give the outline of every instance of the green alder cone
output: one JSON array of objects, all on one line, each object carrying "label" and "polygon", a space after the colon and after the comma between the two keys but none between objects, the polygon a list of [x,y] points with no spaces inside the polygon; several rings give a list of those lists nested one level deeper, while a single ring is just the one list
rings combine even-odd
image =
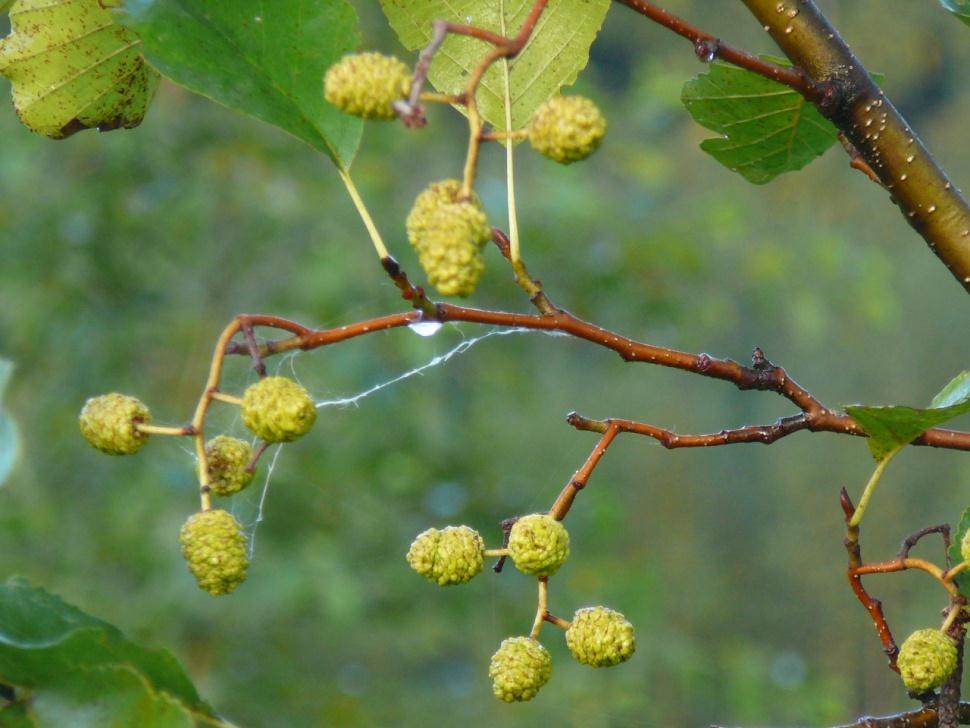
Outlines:
[{"label": "green alder cone", "polygon": [[60,140],[88,127],[103,131],[134,127],[141,123],[157,88],[159,74],[142,59],[138,35],[114,22],[113,11],[98,0],[17,0],[10,9],[11,33],[0,42],[0,73],[11,81],[14,105],[22,122],[33,131]]},{"label": "green alder cone", "polygon": [[254,474],[246,469],[253,455],[252,447],[248,442],[225,435],[219,435],[208,442],[205,448],[211,491],[218,496],[229,496],[246,488],[252,480]]},{"label": "green alder cone", "polygon": [[461,183],[454,179],[448,179],[431,185],[418,196],[406,221],[408,237],[430,282],[442,296],[467,296],[473,293],[485,266],[481,249],[491,237],[491,230],[478,198],[474,194],[470,200],[459,200]]},{"label": "green alder cone", "polygon": [[151,415],[146,405],[136,398],[118,393],[111,393],[86,400],[79,417],[79,425],[82,435],[93,447],[107,454],[116,455],[133,454],[141,448],[148,436],[138,431],[136,427],[137,423],[151,423]]},{"label": "green alder cone", "polygon": [[576,610],[570,627],[566,630],[565,637],[568,648],[578,662],[594,667],[605,667],[614,666],[628,660],[635,651],[636,644],[633,625],[620,613],[602,606]]},{"label": "green alder cone", "polygon": [[897,664],[902,679],[907,688],[914,693],[922,693],[942,685],[957,667],[957,649],[952,639],[938,629],[921,629],[911,634],[901,646],[897,659]]},{"label": "green alder cone", "polygon": [[550,99],[538,107],[534,113],[529,130],[529,138],[531,146],[546,157],[563,164],[567,164],[585,159],[598,148],[606,132],[607,126],[606,121],[599,109],[591,100],[580,96],[558,96]]},{"label": "green alder cone", "polygon": [[264,378],[247,388],[243,396],[241,406],[241,417],[245,425],[259,437],[269,443],[293,441],[307,433],[313,425],[317,416],[315,404],[306,389],[292,380],[285,377],[274,376]]},{"label": "green alder cone", "polygon": [[493,692],[496,697],[506,702],[530,701],[548,681],[551,675],[552,665],[551,655],[536,639],[520,636],[505,639],[490,660],[489,675],[493,682]]},{"label": "green alder cone", "polygon": [[569,556],[569,535],[562,523],[545,514],[532,514],[518,519],[512,527],[508,541],[509,554],[517,568],[524,573],[537,576],[551,576],[557,571]]},{"label": "green alder cone", "polygon": [[368,119],[393,120],[396,116],[393,106],[395,101],[406,98],[409,94],[411,83],[411,73],[407,66],[397,58],[372,52],[346,55],[336,64],[330,67],[324,76],[324,95],[326,100],[346,113]]},{"label": "green alder cone", "polygon": [[418,535],[412,544],[406,556],[407,561],[415,571],[438,585],[445,586],[467,583],[482,570],[484,561],[484,542],[477,531],[467,526],[450,526],[441,530],[430,528]]},{"label": "green alder cone", "polygon": [[200,588],[215,596],[231,593],[245,579],[249,563],[246,548],[246,539],[234,517],[225,510],[210,510],[194,514],[183,525],[179,537],[182,555]]}]

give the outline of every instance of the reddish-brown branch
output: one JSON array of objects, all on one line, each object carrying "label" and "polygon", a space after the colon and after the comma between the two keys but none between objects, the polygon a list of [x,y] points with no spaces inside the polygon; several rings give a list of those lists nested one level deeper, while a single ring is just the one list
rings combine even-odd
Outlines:
[{"label": "reddish-brown branch", "polygon": [[[863,717],[854,723],[842,725],[836,728],[936,728],[939,724],[936,707],[925,707],[921,709],[883,717]],[[970,703],[962,701],[959,705],[959,723],[964,724],[970,724]]]},{"label": "reddish-brown branch", "polygon": [[[802,414],[781,420],[777,423],[710,435],[680,436],[655,428],[659,440],[679,438],[680,446],[706,446],[739,442],[762,442],[799,431],[828,432],[864,437],[864,431],[850,416],[829,409],[791,378],[784,369],[767,361],[759,350],[755,351],[753,366],[748,367],[728,359],[718,359],[706,354],[692,354],[636,341],[582,320],[563,310],[555,309],[551,314],[533,315],[485,310],[440,303],[435,306],[435,319],[444,322],[462,322],[565,333],[615,352],[626,361],[648,363],[682,370],[732,383],[740,390],[757,390],[774,392],[786,398],[802,410]],[[312,330],[273,316],[246,316],[242,318],[257,326],[270,326],[290,331],[295,336],[260,344],[259,353],[264,357],[296,349],[310,350],[367,334],[410,325],[427,319],[423,312],[413,311],[373,318],[331,329]],[[934,428],[914,440],[912,444],[958,450],[970,450],[970,433]],[[649,426],[625,420],[616,420],[629,426],[627,431],[650,435]],[[250,353],[246,345],[233,342],[226,349],[227,354]]]},{"label": "reddish-brown branch", "polygon": [[586,486],[590,477],[606,451],[620,431],[616,426],[610,426],[604,431],[602,436],[595,446],[584,464],[563,488],[550,510],[548,514],[558,521],[563,520],[568,513],[578,492]]},{"label": "reddish-brown branch", "polygon": [[864,587],[858,570],[863,566],[859,541],[859,527],[849,525],[855,512],[855,508],[844,486],[840,494],[840,502],[844,515],[847,529],[844,544],[848,554],[847,578],[856,597],[869,614],[887,656],[889,668],[897,672],[896,658],[899,651],[883,611],[881,601],[871,596]]},{"label": "reddish-brown branch", "polygon": [[825,87],[814,82],[801,69],[782,66],[764,60],[755,55],[738,49],[722,41],[718,38],[646,0],[616,0],[664,27],[687,39],[693,43],[695,52],[703,61],[710,62],[717,58],[792,88],[812,103],[822,103],[825,98]]}]

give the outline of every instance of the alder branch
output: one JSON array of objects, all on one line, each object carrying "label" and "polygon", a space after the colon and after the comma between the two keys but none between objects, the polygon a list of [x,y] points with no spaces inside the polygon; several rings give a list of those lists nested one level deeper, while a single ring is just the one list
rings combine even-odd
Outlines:
[{"label": "alder branch", "polygon": [[[863,717],[854,723],[842,725],[836,728],[936,728],[939,724],[936,707],[925,707],[921,709],[884,717]],[[959,723],[965,725],[970,724],[970,702],[959,702]]]},{"label": "alder branch", "polygon": [[[755,350],[752,366],[744,366],[730,359],[719,359],[704,353],[694,354],[637,341],[580,319],[567,311],[556,308],[549,314],[534,315],[472,308],[444,303],[434,304],[435,320],[442,322],[460,322],[563,333],[615,352],[625,361],[647,363],[681,370],[732,383],[741,391],[754,390],[774,392],[794,403],[803,413],[774,424],[742,429],[747,434],[737,442],[763,442],[766,433],[780,432],[774,439],[802,430],[866,437],[865,432],[849,415],[828,408],[791,378],[784,369],[769,362],[759,348]],[[389,314],[330,329],[312,330],[277,317],[242,315],[237,318],[256,326],[270,326],[293,332],[293,337],[263,343],[259,347],[260,356],[265,357],[297,349],[307,351],[375,332],[408,326],[429,318],[424,311]],[[933,427],[914,440],[911,444],[957,450],[970,450],[970,433]],[[679,436],[669,433],[668,438],[709,438],[705,441],[694,441],[701,445],[733,444],[733,438],[720,433],[706,436]],[[227,354],[251,354],[245,343],[231,342],[226,349]],[[618,420],[629,424],[631,433],[641,426],[626,420]]]},{"label": "alder branch", "polygon": [[737,49],[647,0],[616,0],[654,22],[692,41],[696,53],[707,62],[717,58],[793,88],[839,128],[852,167],[860,170],[889,191],[892,199],[910,224],[966,290],[970,293],[970,204],[949,179],[915,133],[812,0],[741,0],[769,33],[795,67],[784,68]]},{"label": "alder branch", "polygon": [[826,97],[826,89],[824,84],[818,84],[799,68],[790,68],[769,62],[753,54],[736,48],[647,0],[616,0],[616,1],[692,42],[696,53],[701,60],[709,62],[719,59],[792,88],[812,103],[822,103]]},{"label": "alder branch", "polygon": [[844,134],[889,192],[905,218],[964,287],[970,293],[970,206],[960,191],[955,187],[907,122],[876,84],[866,69],[812,0],[741,0],[765,28],[790,60],[816,83],[836,91],[819,108]]}]

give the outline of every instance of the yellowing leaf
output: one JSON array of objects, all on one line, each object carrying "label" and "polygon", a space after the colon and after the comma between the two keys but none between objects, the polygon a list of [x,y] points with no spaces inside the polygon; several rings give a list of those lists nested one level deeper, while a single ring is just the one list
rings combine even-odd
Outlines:
[{"label": "yellowing leaf", "polygon": [[[538,105],[574,81],[588,62],[589,48],[596,36],[610,7],[610,0],[550,0],[524,50],[509,63],[512,129],[524,128]],[[533,0],[381,0],[381,5],[388,20],[405,46],[411,50],[420,50],[431,40],[432,20],[439,19],[477,26],[509,37],[516,34],[532,8]],[[469,37],[450,35],[436,55],[429,72],[429,79],[440,92],[453,94],[463,91],[468,76],[491,47],[483,42]],[[499,130],[507,130],[505,112],[505,73],[502,63],[496,63],[484,76],[477,99],[482,116]]]},{"label": "yellowing leaf", "polygon": [[137,126],[142,120],[156,89],[159,75],[142,60],[138,36],[115,22],[112,11],[95,0],[17,0],[10,10],[11,34],[0,42],[0,72],[12,82],[14,105],[23,123],[31,129],[54,139],[64,138],[83,129],[96,127],[103,131]]}]

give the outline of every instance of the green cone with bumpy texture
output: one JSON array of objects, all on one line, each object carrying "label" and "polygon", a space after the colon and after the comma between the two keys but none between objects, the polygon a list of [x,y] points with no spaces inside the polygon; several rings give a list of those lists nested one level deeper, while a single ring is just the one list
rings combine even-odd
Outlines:
[{"label": "green cone with bumpy texture", "polygon": [[228,496],[243,490],[251,481],[254,474],[246,469],[254,453],[251,446],[247,441],[225,435],[219,435],[208,442],[205,449],[211,490],[215,495]]},{"label": "green cone with bumpy texture", "polygon": [[63,138],[83,129],[96,127],[103,131],[137,126],[142,120],[157,88],[159,74],[144,61],[138,36],[115,21],[113,12],[98,0],[17,0],[10,9],[11,33],[0,42],[0,73],[11,80],[14,105],[21,120],[31,130],[55,139]]},{"label": "green cone with bumpy texture", "polygon": [[292,441],[307,433],[315,422],[317,414],[313,400],[305,389],[294,381],[284,377],[275,376],[264,378],[247,388],[243,396],[241,406],[241,417],[245,425],[259,437],[269,443]]},{"label": "green cone with bumpy texture", "polygon": [[598,107],[589,99],[579,96],[559,96],[550,99],[538,107],[533,115],[529,130],[529,138],[531,146],[545,156],[560,163],[567,164],[584,159],[598,148],[606,132],[607,124]]},{"label": "green cone with bumpy texture", "polygon": [[478,198],[474,194],[470,200],[459,200],[462,185],[458,180],[448,179],[431,185],[418,196],[406,221],[408,237],[430,282],[441,295],[467,296],[473,292],[484,269],[484,260],[480,249],[491,237],[491,230]]},{"label": "green cone with bumpy texture", "polygon": [[602,606],[576,610],[570,627],[566,630],[565,637],[568,648],[578,662],[595,667],[603,667],[614,666],[627,660],[632,656],[636,646],[633,626],[622,614]]},{"label": "green cone with bumpy texture", "polygon": [[524,573],[539,576],[550,576],[556,572],[569,556],[569,535],[562,523],[545,514],[532,514],[518,519],[512,527],[508,541],[509,554],[518,569]]},{"label": "green cone with bumpy texture", "polygon": [[136,429],[136,423],[150,423],[151,415],[146,405],[136,398],[118,393],[113,393],[88,399],[83,407],[79,417],[79,424],[82,435],[92,446],[105,453],[115,455],[133,454],[139,450],[148,437]]},{"label": "green cone with bumpy texture", "polygon": [[346,55],[326,72],[324,82],[324,94],[327,101],[349,114],[369,119],[392,120],[396,115],[392,103],[408,96],[411,84],[411,73],[407,66],[396,58],[372,52]]},{"label": "green cone with bumpy texture", "polygon": [[191,516],[182,527],[179,538],[183,558],[202,589],[216,596],[229,593],[245,580],[248,564],[246,549],[246,539],[234,517],[225,510],[211,510],[197,513]]},{"label": "green cone with bumpy texture", "polygon": [[922,693],[942,685],[957,667],[957,649],[952,639],[938,629],[921,629],[911,634],[903,643],[897,657],[897,663],[903,682],[909,690],[915,693]]},{"label": "green cone with bumpy texture", "polygon": [[493,682],[493,694],[505,702],[526,701],[531,700],[548,681],[551,675],[552,663],[550,654],[538,641],[529,637],[512,637],[504,640],[490,661],[489,676]]},{"label": "green cone with bumpy texture", "polygon": [[406,556],[407,561],[415,571],[441,586],[467,583],[483,569],[485,544],[477,531],[467,526],[450,526],[441,530],[430,528],[418,535],[412,544]]}]

